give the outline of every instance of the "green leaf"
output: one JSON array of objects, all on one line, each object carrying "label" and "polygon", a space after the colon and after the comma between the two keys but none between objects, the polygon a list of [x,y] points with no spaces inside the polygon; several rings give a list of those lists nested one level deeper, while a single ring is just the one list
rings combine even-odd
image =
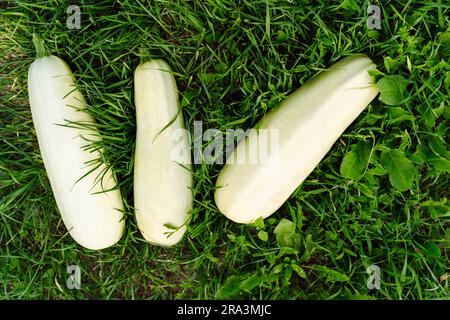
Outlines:
[{"label": "green leaf", "polygon": [[439,247],[436,243],[432,242],[426,242],[424,246],[424,252],[427,257],[432,258],[438,258],[441,256],[441,252]]},{"label": "green leaf", "polygon": [[423,104],[418,107],[418,110],[425,122],[427,126],[431,127],[435,127],[436,121],[439,117],[444,111],[445,109],[443,100],[439,106],[439,107],[433,109],[427,104]]},{"label": "green leaf", "polygon": [[246,291],[250,291],[261,284],[262,282],[262,280],[260,276],[255,275],[251,275],[250,277],[245,280],[241,282],[240,287],[241,289]]},{"label": "green leaf", "polygon": [[262,230],[258,232],[258,238],[263,241],[267,241],[268,239],[268,233],[265,231]]},{"label": "green leaf", "polygon": [[264,225],[264,221],[262,217],[258,218],[257,220],[255,220],[254,224],[255,226],[258,230],[263,229],[265,224]]},{"label": "green leaf", "polygon": [[291,267],[301,278],[306,279],[307,279],[307,276],[304,270],[304,269],[299,266],[295,264],[291,264]]},{"label": "green leaf", "polygon": [[386,57],[384,57],[384,65],[385,67],[388,71],[389,73],[392,69],[393,70],[397,69],[400,63],[398,60],[399,59],[394,59],[388,56]]},{"label": "green leaf", "polygon": [[361,8],[360,7],[356,0],[344,0],[341,5],[342,8],[348,10],[353,11],[357,11]]},{"label": "green leaf", "polygon": [[271,272],[274,274],[276,274],[280,273],[283,269],[283,264],[279,264],[277,265],[273,268]]},{"label": "green leaf", "polygon": [[358,142],[357,144],[353,145],[351,151],[345,155],[340,167],[340,172],[342,176],[348,179],[352,179],[357,180],[363,176],[363,172],[367,165],[370,154],[371,148],[369,144],[362,142]]},{"label": "green leaf", "polygon": [[411,121],[411,123],[414,123],[415,119],[415,117],[408,111],[400,107],[390,107],[386,109],[388,114],[390,115],[389,124],[393,124],[405,121]]},{"label": "green leaf", "polygon": [[407,95],[406,89],[409,82],[400,75],[392,75],[384,77],[377,82],[377,85],[380,91],[380,100],[387,105],[393,106],[400,105],[404,100]]},{"label": "green leaf", "polygon": [[307,260],[315,251],[317,246],[316,242],[312,239],[312,235],[311,234],[307,234],[306,238],[304,239],[305,249],[303,256],[303,259]]},{"label": "green leaf", "polygon": [[450,32],[448,31],[440,34],[439,39],[442,46],[443,51],[448,53],[448,50],[450,50]]},{"label": "green leaf", "polygon": [[319,270],[321,273],[327,277],[327,281],[334,282],[345,282],[349,280],[349,277],[346,275],[337,271],[324,266],[316,266],[315,268]]},{"label": "green leaf", "polygon": [[422,145],[417,146],[416,151],[415,153],[411,155],[411,158],[415,163],[422,164],[426,162],[429,156],[430,151],[429,151],[427,147],[422,144]]},{"label": "green leaf", "polygon": [[381,35],[379,31],[372,29],[368,29],[367,32],[367,36],[372,39],[376,40],[380,40],[379,39]]},{"label": "green leaf", "polygon": [[165,227],[171,230],[177,230],[180,228],[170,223],[166,223],[165,225],[164,223],[164,227]]},{"label": "green leaf", "polygon": [[387,150],[382,152],[380,160],[382,165],[389,175],[389,179],[393,187],[400,191],[405,191],[411,188],[416,177],[418,173],[416,167],[412,163],[405,155],[402,151],[396,150]]},{"label": "green leaf", "polygon": [[286,247],[281,247],[277,256],[277,258],[279,258],[286,255],[294,255],[298,254],[298,250],[294,249],[295,248],[288,247],[284,246]]},{"label": "green leaf", "polygon": [[215,69],[217,73],[222,74],[226,72],[228,68],[228,66],[223,62],[221,62],[215,65]]},{"label": "green leaf", "polygon": [[384,74],[380,71],[377,69],[370,69],[369,71],[368,69],[368,74],[373,78],[377,78],[379,76],[383,76]]},{"label": "green leaf", "polygon": [[450,152],[446,149],[445,142],[441,139],[435,136],[429,136],[428,139],[428,144],[431,150],[437,155],[450,159]]},{"label": "green leaf", "polygon": [[430,214],[433,219],[437,219],[445,217],[450,217],[450,207],[444,202],[430,200],[425,202],[424,201],[423,205],[427,210]]},{"label": "green leaf", "polygon": [[368,113],[365,118],[365,122],[369,125],[374,125],[377,121],[382,119],[386,117],[384,115],[380,115],[372,113]]},{"label": "green leaf", "polygon": [[243,276],[232,276],[228,277],[224,284],[218,291],[216,295],[218,299],[227,299],[235,297],[237,293],[241,290],[240,288],[240,284],[242,280]]},{"label": "green leaf", "polygon": [[199,75],[199,79],[206,84],[210,84],[210,83],[214,82],[215,75],[211,73],[200,73]]},{"label": "green leaf", "polygon": [[205,257],[209,260],[214,263],[218,263],[220,260],[212,255],[211,253],[207,253],[206,255],[205,253]]},{"label": "green leaf", "polygon": [[293,222],[286,219],[282,219],[279,223],[274,230],[274,234],[276,235],[277,242],[280,247],[281,246],[293,247],[297,245],[299,240],[299,235],[295,233],[295,226]]},{"label": "green leaf", "polygon": [[428,158],[427,161],[429,163],[438,171],[440,171],[450,173],[450,161],[442,157],[434,157],[432,158]]},{"label": "green leaf", "polygon": [[289,37],[288,36],[283,30],[278,30],[277,33],[277,41],[284,42],[284,41],[288,41]]},{"label": "green leaf", "polygon": [[268,262],[271,265],[269,266],[273,266],[276,262],[276,257],[274,253],[270,254],[267,254],[265,257]]}]

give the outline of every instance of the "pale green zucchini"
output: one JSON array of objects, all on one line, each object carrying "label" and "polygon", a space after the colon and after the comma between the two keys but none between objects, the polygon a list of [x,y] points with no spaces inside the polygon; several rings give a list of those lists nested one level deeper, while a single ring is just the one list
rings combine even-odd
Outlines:
[{"label": "pale green zucchini", "polygon": [[145,239],[153,244],[164,246],[172,246],[179,242],[185,233],[188,214],[193,202],[192,189],[193,180],[191,170],[191,157],[188,134],[184,127],[184,123],[179,104],[176,83],[169,66],[163,60],[152,60],[139,65],[135,71],[134,79],[137,128],[134,171],[134,189],[135,213],[138,226]]},{"label": "pale green zucchini", "polygon": [[[61,59],[55,56],[42,56],[34,61],[29,68],[28,79],[28,92],[33,121],[42,157],[55,199],[63,221],[71,236],[81,245],[90,249],[100,249],[108,247],[116,243],[121,237],[124,229],[123,208],[120,191],[116,189],[112,190],[116,185],[116,178],[110,169],[95,160],[101,157],[102,150],[96,149],[87,150],[87,146],[93,141],[99,141],[100,137],[96,130],[93,118],[85,111],[86,101],[75,85],[73,75],[67,64]],[[82,126],[73,123],[83,124]]]},{"label": "pale green zucchini", "polygon": [[[277,152],[271,153],[263,163],[256,164],[248,163],[226,163],[216,182],[215,202],[220,211],[231,220],[240,223],[250,223],[261,217],[266,218],[275,212],[310,174],[346,129],[375,97],[378,91],[367,71],[376,67],[366,55],[355,55],[343,59],[326,70],[317,75],[292,94],[262,120],[259,130],[278,130]],[[253,131],[246,139],[242,140],[228,159],[238,159],[259,136]]]}]

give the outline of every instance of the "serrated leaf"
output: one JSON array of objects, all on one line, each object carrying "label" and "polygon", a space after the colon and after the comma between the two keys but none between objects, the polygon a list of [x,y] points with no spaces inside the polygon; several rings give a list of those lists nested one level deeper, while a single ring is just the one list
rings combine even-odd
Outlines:
[{"label": "serrated leaf", "polygon": [[363,172],[367,165],[370,154],[371,148],[369,144],[363,142],[359,142],[353,146],[350,152],[345,155],[340,167],[340,172],[342,176],[348,179],[352,179],[357,180],[363,176]]},{"label": "serrated leaf", "polygon": [[442,157],[437,156],[437,157],[428,158],[427,161],[429,163],[438,171],[450,173],[450,162],[449,160]]},{"label": "serrated leaf", "polygon": [[294,249],[295,248],[288,247],[284,246],[286,247],[281,247],[277,256],[277,258],[279,258],[286,255],[293,255],[298,254],[298,250]]},{"label": "serrated leaf", "polygon": [[385,171],[382,166],[378,163],[376,163],[375,166],[367,171],[367,176],[366,174],[367,179],[372,178],[373,178],[376,176],[381,176],[385,175]]},{"label": "serrated leaf", "polygon": [[349,277],[346,275],[337,271],[324,266],[316,266],[315,268],[319,270],[320,272],[321,273],[326,276],[327,280],[327,281],[334,282],[345,282],[349,280]]},{"label": "serrated leaf", "polygon": [[394,188],[400,191],[405,191],[411,188],[415,179],[417,176],[417,170],[410,160],[405,156],[404,152],[397,150],[387,150],[382,152],[380,160],[381,164],[389,175],[389,180]]},{"label": "serrated leaf", "polygon": [[276,261],[276,257],[275,254],[271,253],[273,254],[267,254],[265,257],[268,262],[269,262],[270,266],[274,265]]},{"label": "serrated leaf", "polygon": [[388,56],[386,57],[384,57],[384,63],[385,67],[388,71],[389,73],[392,69],[393,70],[397,69],[400,63],[399,63],[398,59],[394,59]]},{"label": "serrated leaf", "polygon": [[246,291],[250,291],[261,284],[262,282],[262,280],[260,276],[255,275],[251,275],[250,277],[245,280],[241,282],[240,287],[241,289]]},{"label": "serrated leaf", "polygon": [[373,125],[379,120],[384,118],[386,116],[382,115],[381,115],[370,113],[366,116],[365,120],[368,125]]},{"label": "serrated leaf", "polygon": [[390,117],[389,122],[391,124],[393,124],[405,121],[410,121],[414,124],[415,119],[413,115],[408,111],[400,107],[391,107],[387,109],[387,113],[388,113]]},{"label": "serrated leaf", "polygon": [[440,34],[439,39],[442,46],[442,49],[447,52],[450,50],[450,32],[448,31]]},{"label": "serrated leaf", "polygon": [[344,0],[341,5],[342,8],[348,10],[352,11],[356,11],[360,9],[360,7],[356,0]]},{"label": "serrated leaf", "polygon": [[427,104],[423,104],[419,106],[418,110],[422,116],[427,126],[431,127],[435,127],[436,121],[439,117],[444,111],[445,110],[444,103],[442,101],[439,107],[433,109]]},{"label": "serrated leaf", "polygon": [[279,275],[277,274],[269,274],[264,277],[264,282],[267,283],[271,283],[279,281]]},{"label": "serrated leaf", "polygon": [[416,148],[416,152],[415,153],[411,155],[411,159],[416,163],[421,164],[425,163],[427,159],[429,156],[429,151],[426,146],[422,145],[420,145]]},{"label": "serrated leaf", "polygon": [[232,276],[228,277],[224,284],[218,291],[216,295],[217,299],[227,299],[232,298],[241,290],[240,288],[240,284],[242,281],[243,277],[241,276]]},{"label": "serrated leaf", "polygon": [[448,159],[450,158],[450,152],[447,150],[443,140],[435,136],[429,136],[428,139],[428,144],[431,150],[437,155],[444,157]]},{"label": "serrated leaf", "polygon": [[387,105],[392,106],[400,105],[404,100],[407,95],[406,89],[409,82],[400,75],[392,75],[384,77],[377,82],[377,85],[380,91],[380,95],[379,99]]},{"label": "serrated leaf", "polygon": [[450,207],[445,204],[445,203],[437,201],[430,200],[423,203],[423,205],[427,210],[430,214],[433,219],[437,219],[450,216]]}]

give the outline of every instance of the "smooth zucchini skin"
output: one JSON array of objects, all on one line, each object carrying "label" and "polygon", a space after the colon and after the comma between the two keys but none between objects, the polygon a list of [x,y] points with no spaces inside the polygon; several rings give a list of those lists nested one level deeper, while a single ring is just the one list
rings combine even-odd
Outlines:
[{"label": "smooth zucchini skin", "polygon": [[[116,186],[116,179],[113,173],[103,164],[83,178],[81,178],[98,165],[95,159],[99,159],[101,150],[85,150],[91,141],[96,141],[100,139],[97,131],[93,129],[94,123],[93,118],[85,111],[86,103],[84,98],[80,92],[75,86],[72,72],[66,63],[61,59],[55,56],[48,56],[34,60],[30,67],[28,75],[28,92],[33,121],[41,154],[56,202],[64,223],[73,239],[81,245],[89,249],[101,249],[114,245],[121,237],[124,229],[123,212],[123,205],[119,189],[109,190]],[[91,129],[67,127],[67,121],[89,124]],[[103,179],[96,178],[105,172]]]},{"label": "smooth zucchini skin", "polygon": [[[134,172],[134,198],[135,214],[138,227],[146,240],[153,244],[163,246],[173,246],[181,240],[186,230],[188,215],[193,203],[192,190],[193,180],[191,171],[192,167],[188,133],[184,128],[184,123],[182,114],[179,110],[178,94],[176,84],[170,68],[163,60],[152,60],[139,65],[135,71],[134,79],[136,116],[137,127]],[[174,150],[178,147],[185,151],[177,154]]]},{"label": "smooth zucchini skin", "polygon": [[[274,213],[289,197],[314,169],[346,129],[378,94],[378,90],[368,73],[369,69],[375,69],[373,62],[366,55],[354,55],[343,59],[317,75],[292,94],[262,120],[261,129],[278,130],[279,136],[278,152],[270,155],[263,164],[250,164],[226,163],[216,182],[215,201],[218,208],[226,217],[238,223],[251,223],[260,217],[265,218]],[[246,139],[241,141],[228,159],[236,157],[258,137],[253,133]]]}]

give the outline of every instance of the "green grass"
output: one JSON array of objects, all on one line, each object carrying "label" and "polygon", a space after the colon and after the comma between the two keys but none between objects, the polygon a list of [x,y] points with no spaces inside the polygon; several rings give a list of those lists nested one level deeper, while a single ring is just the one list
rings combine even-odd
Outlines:
[{"label": "green grass", "polygon": [[[382,8],[381,30],[367,29],[367,4],[355,0],[337,1],[185,1],[76,1],[48,0],[44,1],[4,1],[0,5],[0,296],[4,299],[149,299],[176,298],[321,299],[352,298],[403,299],[448,299],[450,295],[450,275],[449,152],[447,148],[449,123],[450,50],[449,5],[444,1],[373,1]],[[205,129],[249,128],[258,122],[266,113],[318,71],[349,54],[365,53],[375,61],[381,73],[375,77],[389,83],[386,89],[398,87],[390,97],[377,98],[347,130],[320,164],[276,214],[252,227],[234,224],[217,211],[213,199],[214,184],[222,165],[195,165],[195,204],[188,233],[179,245],[170,249],[153,246],[145,242],[137,229],[133,214],[132,174],[135,131],[135,111],[133,103],[133,71],[139,63],[139,51],[143,46],[153,57],[166,59],[175,73],[186,124],[192,133],[194,121],[201,120]],[[42,36],[49,51],[68,62],[104,138],[105,157],[116,172],[126,208],[126,232],[118,244],[100,252],[83,249],[72,240],[60,219],[38,148],[27,97],[27,70],[35,55],[31,37],[34,31]],[[71,4],[79,4],[82,12],[81,30],[68,30],[66,26],[66,7]],[[82,268],[82,290],[68,290],[66,268],[73,263]],[[368,290],[366,268],[373,264],[381,267],[381,290]],[[354,169],[341,167],[345,157],[358,162]]]}]

